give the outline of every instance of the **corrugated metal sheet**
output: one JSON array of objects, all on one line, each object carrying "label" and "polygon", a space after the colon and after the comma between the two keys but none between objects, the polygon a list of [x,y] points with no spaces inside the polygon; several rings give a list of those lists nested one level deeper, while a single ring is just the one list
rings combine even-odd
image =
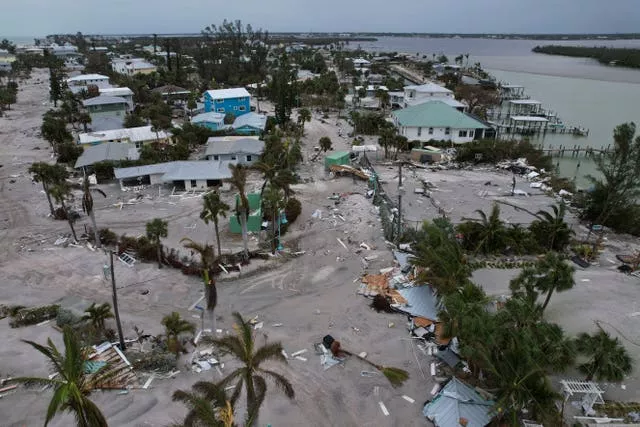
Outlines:
[{"label": "corrugated metal sheet", "polygon": [[90,106],[102,105],[117,104],[127,104],[127,101],[123,98],[115,96],[100,95],[96,97],[87,99],[82,102],[85,107]]},{"label": "corrugated metal sheet", "polygon": [[244,88],[228,88],[230,89],[208,90],[205,92],[213,99],[224,99],[244,97],[250,97],[249,92]]},{"label": "corrugated metal sheet", "polygon": [[236,117],[234,122],[232,126],[235,130],[246,126],[261,130],[265,130],[267,117],[258,113],[250,112]]},{"label": "corrugated metal sheet", "polygon": [[447,104],[441,100],[435,100],[392,112],[400,126],[419,127],[439,127],[448,127],[454,129],[483,129],[487,127],[484,124],[468,116]]},{"label": "corrugated metal sheet", "polygon": [[161,139],[166,139],[170,134],[164,131],[159,131],[157,134],[151,130],[152,126],[141,126],[143,127],[126,128],[107,130],[98,132],[80,133],[79,136],[79,140],[80,144],[98,143],[113,140],[129,140],[126,142],[142,142],[154,140],[157,138]]},{"label": "corrugated metal sheet", "polygon": [[407,300],[407,304],[398,308],[400,310],[413,316],[418,316],[437,321],[438,319],[438,307],[439,303],[430,286],[426,285],[402,289],[398,289],[398,293]]},{"label": "corrugated metal sheet", "polygon": [[211,161],[177,161],[144,166],[114,169],[114,174],[117,179],[123,179],[134,178],[142,176],[161,174],[161,181],[166,182],[186,180],[219,180],[231,178],[231,173],[229,169],[229,162]]},{"label": "corrugated metal sheet", "polygon": [[484,427],[492,420],[491,409],[493,402],[484,399],[472,388],[461,381],[454,377],[431,402],[426,405],[423,410],[423,415],[435,423],[435,427],[460,427],[460,419],[463,418],[467,421],[466,427]]},{"label": "corrugated metal sheet", "polygon": [[211,112],[206,113],[202,113],[195,116],[191,118],[191,123],[209,123],[224,124],[224,113]]}]

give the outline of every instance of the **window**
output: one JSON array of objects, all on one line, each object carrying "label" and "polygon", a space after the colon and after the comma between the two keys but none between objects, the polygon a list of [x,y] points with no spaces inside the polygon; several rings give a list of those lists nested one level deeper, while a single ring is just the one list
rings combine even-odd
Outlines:
[{"label": "window", "polygon": [[241,111],[246,111],[246,107],[245,106],[241,106],[237,108]]},{"label": "window", "polygon": [[216,110],[220,113],[224,113],[225,111],[225,109],[223,108],[219,108]]},{"label": "window", "polygon": [[459,137],[467,137],[467,131],[465,130],[460,130],[459,133]]},{"label": "window", "polygon": [[236,112],[238,109],[238,108],[239,107],[235,106],[233,107]]},{"label": "window", "polygon": [[450,135],[450,133],[451,129],[448,127],[446,128],[445,129],[445,135]]},{"label": "window", "polygon": [[143,145],[142,142],[136,142],[135,145],[137,149],[141,149]]},{"label": "window", "polygon": [[214,155],[213,158],[213,160],[219,160],[219,155]]},{"label": "window", "polygon": [[434,130],[433,128],[429,128],[428,133],[429,135],[433,135]]},{"label": "window", "polygon": [[223,103],[224,101],[224,99],[217,99],[216,98],[215,103]]},{"label": "window", "polygon": [[252,156],[251,155],[247,155],[246,157],[246,161],[249,162],[253,161],[252,160]]},{"label": "window", "polygon": [[469,136],[470,138],[474,138],[475,134],[475,131],[474,130],[470,130],[469,132]]},{"label": "window", "polygon": [[196,187],[197,185],[197,184],[196,180],[190,180],[190,183],[191,187]]},{"label": "window", "polygon": [[231,160],[235,161],[236,160],[236,156],[234,155],[232,155],[231,158]]},{"label": "window", "polygon": [[422,132],[422,128],[420,127],[418,127],[417,130],[417,135],[418,137],[421,136]]}]

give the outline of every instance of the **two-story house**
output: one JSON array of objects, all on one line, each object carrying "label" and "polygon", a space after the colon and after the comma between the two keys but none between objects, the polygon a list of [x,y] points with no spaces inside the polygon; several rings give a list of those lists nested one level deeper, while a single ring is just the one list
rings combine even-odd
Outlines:
[{"label": "two-story house", "polygon": [[133,98],[134,92],[130,88],[126,87],[115,87],[111,88],[98,88],[100,96],[104,96],[117,97],[123,98],[127,103],[129,107],[129,111],[132,111],[134,108],[134,103]]},{"label": "two-story house", "polygon": [[229,88],[231,89],[209,90],[204,93],[204,98],[205,112],[215,112],[224,114],[231,113],[235,116],[239,116],[250,112],[250,93],[244,88]]},{"label": "two-story house", "polygon": [[123,128],[125,116],[129,109],[129,104],[124,98],[111,96],[97,96],[99,97],[90,98],[83,101],[83,105],[91,117],[91,127],[93,131],[98,131]]}]

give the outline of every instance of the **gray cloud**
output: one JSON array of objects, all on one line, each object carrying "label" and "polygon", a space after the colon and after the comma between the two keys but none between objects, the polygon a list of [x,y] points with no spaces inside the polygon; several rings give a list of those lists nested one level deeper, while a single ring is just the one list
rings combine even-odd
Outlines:
[{"label": "gray cloud", "polygon": [[452,2],[437,0],[255,0],[236,1],[204,0],[82,0],[3,0],[0,12],[0,36],[26,36],[79,31],[90,34],[101,33],[165,33],[198,32],[206,25],[219,23],[225,17],[274,31],[335,31],[496,33],[501,32],[540,33],[629,32],[639,31],[637,25],[640,20],[640,11],[636,0],[459,0]]}]

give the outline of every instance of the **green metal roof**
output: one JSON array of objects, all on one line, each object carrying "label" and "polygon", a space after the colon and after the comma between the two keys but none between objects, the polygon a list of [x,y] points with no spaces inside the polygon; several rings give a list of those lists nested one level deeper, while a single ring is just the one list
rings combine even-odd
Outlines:
[{"label": "green metal roof", "polygon": [[349,152],[345,151],[336,151],[336,152],[326,155],[326,158],[334,160],[339,160],[346,156],[348,157],[350,154]]},{"label": "green metal roof", "polygon": [[441,101],[432,101],[403,109],[393,112],[399,126],[418,127],[436,127],[440,128],[445,127],[456,129],[487,129],[487,126],[466,114],[457,110]]}]

